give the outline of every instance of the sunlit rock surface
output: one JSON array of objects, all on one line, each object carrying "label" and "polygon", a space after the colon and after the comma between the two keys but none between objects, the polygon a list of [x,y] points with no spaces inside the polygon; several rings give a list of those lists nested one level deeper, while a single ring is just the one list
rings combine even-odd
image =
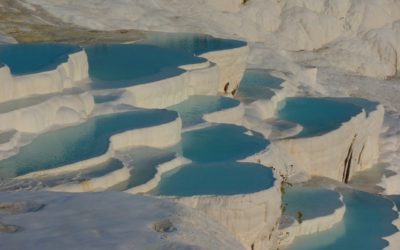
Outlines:
[{"label": "sunlit rock surface", "polygon": [[[0,102],[3,102],[25,97],[36,94],[45,94],[59,92],[65,89],[70,88],[83,81],[88,79],[88,63],[86,54],[82,49],[77,46],[64,45],[38,44],[36,45],[4,45],[0,49],[0,61],[2,64],[0,70]],[[27,60],[33,62],[25,65]]]},{"label": "sunlit rock surface", "polygon": [[[301,168],[312,175],[326,176],[339,181],[347,182],[355,172],[372,167],[378,160],[379,148],[378,140],[383,120],[384,111],[382,105],[364,100],[354,99],[330,99],[306,98],[301,103],[302,97],[291,99],[294,105],[297,99],[299,102],[291,109],[286,106],[288,113],[285,112],[285,106],[281,111],[281,116],[294,122],[300,123],[304,128],[299,134],[293,137],[276,141],[275,144],[282,151],[284,159],[291,159],[286,163],[297,168]],[[335,109],[344,106],[348,106],[346,111],[351,112],[349,109],[353,107],[354,113],[341,118],[337,117],[340,120],[333,120],[336,116],[343,113],[336,113]],[[323,101],[319,104],[315,103],[315,109],[310,106],[302,111],[308,104],[312,104],[315,101]],[[330,105],[325,105],[325,109],[321,109],[325,102]],[[335,102],[338,102],[338,107],[335,106]],[[329,129],[326,125],[333,126]]]},{"label": "sunlit rock surface", "polygon": [[[33,247],[39,249],[69,249],[73,248],[96,249],[123,249],[135,247],[157,249],[244,249],[231,235],[225,233],[225,228],[194,211],[177,204],[163,200],[120,193],[88,193],[74,194],[43,192],[2,192],[0,196],[0,205],[1,223],[16,225],[20,229],[14,233],[0,233],[1,244],[9,249],[24,249]],[[119,209],[115,210],[118,203]]]}]

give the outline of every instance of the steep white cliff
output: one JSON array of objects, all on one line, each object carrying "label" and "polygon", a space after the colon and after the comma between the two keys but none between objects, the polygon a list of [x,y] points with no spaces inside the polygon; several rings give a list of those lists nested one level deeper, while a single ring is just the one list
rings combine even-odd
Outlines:
[{"label": "steep white cliff", "polygon": [[344,123],[337,129],[319,136],[308,137],[304,138],[291,138],[274,141],[273,144],[278,148],[277,152],[287,167],[292,165],[296,168],[302,169],[311,175],[324,176],[340,181],[347,182],[355,172],[369,168],[377,162],[379,154],[379,145],[378,141],[383,121],[384,111],[383,106],[378,105],[375,110],[371,112],[367,115],[363,112],[352,118],[347,122]]},{"label": "steep white cliff", "polygon": [[16,99],[27,97],[31,95],[53,93],[60,92],[65,89],[75,86],[88,78],[88,62],[86,53],[83,50],[69,55],[67,62],[58,65],[56,69],[32,74],[17,76],[12,76],[8,67],[3,65],[0,69],[0,102],[4,102]]},{"label": "steep white cliff", "polygon": [[94,108],[94,103],[93,96],[88,93],[82,93],[84,94],[55,96],[38,104],[4,113],[0,113],[0,130],[10,130],[15,129],[22,132],[33,133],[39,133],[56,125],[65,125],[77,123],[86,119],[90,116]]},{"label": "steep white cliff", "polygon": [[181,197],[167,197],[167,198],[205,213],[210,218],[224,226],[244,245],[245,249],[252,250],[274,249],[277,245],[277,237],[279,222],[279,216],[281,213],[281,204],[280,181],[276,180],[274,186],[266,190],[251,194],[224,196],[203,196]]}]

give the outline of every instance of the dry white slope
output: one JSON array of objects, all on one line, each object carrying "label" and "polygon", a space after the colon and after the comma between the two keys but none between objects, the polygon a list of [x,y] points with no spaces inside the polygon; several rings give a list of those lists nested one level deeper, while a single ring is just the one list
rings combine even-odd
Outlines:
[{"label": "dry white slope", "polygon": [[[83,249],[87,250],[92,249],[177,249],[187,250],[196,249],[244,249],[231,235],[225,233],[226,229],[211,221],[201,214],[195,211],[174,203],[158,199],[122,193],[88,193],[72,194],[48,192],[8,192],[0,194],[0,249],[14,250],[21,249]],[[4,232],[17,230],[16,232]]]},{"label": "dry white slope", "polygon": [[395,0],[249,0],[245,5],[241,4],[242,0],[233,0],[229,1],[193,0],[182,1],[176,0],[116,0],[112,1],[96,0],[79,1],[69,0],[25,0],[31,3],[38,4],[51,13],[65,21],[89,28],[108,30],[136,28],[145,30],[202,32],[220,36],[238,37],[255,42],[263,42],[274,48],[293,51],[309,51],[322,50],[317,55],[331,66],[337,67],[363,75],[381,78],[393,77],[400,68],[400,63],[397,63],[400,52],[400,2]]},{"label": "dry white slope", "polygon": [[0,45],[3,44],[9,44],[16,43],[16,40],[13,38],[0,32]]}]

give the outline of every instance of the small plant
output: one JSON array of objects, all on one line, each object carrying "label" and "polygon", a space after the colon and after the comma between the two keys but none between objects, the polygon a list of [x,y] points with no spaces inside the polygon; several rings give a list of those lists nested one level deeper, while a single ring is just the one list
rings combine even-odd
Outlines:
[{"label": "small plant", "polygon": [[281,206],[281,213],[284,214],[286,210],[287,204],[288,203],[282,203]]},{"label": "small plant", "polygon": [[281,192],[282,197],[284,195],[286,191],[286,187],[284,182],[282,180],[280,190]]},{"label": "small plant", "polygon": [[297,220],[300,225],[303,221],[303,213],[300,211],[298,211],[297,214]]}]

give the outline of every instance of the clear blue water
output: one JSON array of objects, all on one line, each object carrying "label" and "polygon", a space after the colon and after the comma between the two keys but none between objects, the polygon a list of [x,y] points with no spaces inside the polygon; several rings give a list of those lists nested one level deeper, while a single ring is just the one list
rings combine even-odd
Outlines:
[{"label": "clear blue water", "polygon": [[118,95],[106,95],[102,96],[98,95],[100,96],[94,96],[94,100],[96,104],[105,103],[115,101],[119,99],[121,97]]},{"label": "clear blue water", "polygon": [[353,97],[350,97],[346,98],[331,98],[334,100],[339,100],[343,102],[350,103],[360,107],[365,110],[366,114],[368,115],[372,112],[376,110],[379,103],[377,102],[366,99]]},{"label": "clear blue water", "polygon": [[388,196],[388,198],[392,200],[396,205],[399,211],[400,211],[400,195],[391,195],[393,196]]},{"label": "clear blue water", "polygon": [[183,50],[190,53],[195,55],[199,55],[208,52],[220,50],[231,49],[245,46],[247,42],[236,40],[216,38],[208,35],[188,33],[164,33],[158,32],[147,35],[147,38],[143,41],[141,43],[153,45],[171,49],[179,50]]},{"label": "clear blue water", "polygon": [[359,191],[351,190],[339,190],[344,196],[344,201],[346,206],[346,210],[343,221],[335,225],[332,229],[307,236],[303,236],[296,238],[292,245],[287,249],[294,250],[354,250],[354,249],[371,250],[382,249],[388,245],[387,241],[383,240],[382,238],[397,232],[397,228],[390,223],[398,217],[398,213],[392,210],[393,205],[392,201],[379,196]]},{"label": "clear blue water", "polygon": [[128,181],[123,184],[118,185],[116,189],[121,190],[132,188],[143,184],[149,181],[154,177],[157,172],[157,165],[170,161],[176,157],[176,153],[173,148],[165,148],[161,149],[145,147],[140,147],[138,148],[133,148],[124,153],[124,158],[129,157],[131,160],[128,165],[131,170],[131,177]]},{"label": "clear blue water", "polygon": [[197,162],[212,162],[232,160],[238,160],[259,152],[265,148],[270,143],[261,134],[255,133],[252,135],[244,134],[248,131],[246,128],[234,125],[221,124],[215,125],[201,129],[194,130],[183,133],[182,137],[181,148],[183,156]]},{"label": "clear blue water", "polygon": [[253,193],[272,187],[275,180],[271,169],[261,165],[250,163],[226,162],[222,163],[200,164],[196,163],[186,165],[163,174],[160,182],[156,189],[152,192],[157,195],[184,196],[203,195],[229,195]]},{"label": "clear blue water", "polygon": [[237,96],[239,99],[245,102],[249,102],[253,101],[257,99],[269,99],[274,96],[275,92],[272,90],[280,89],[282,88],[281,84],[282,84],[284,80],[276,77],[272,76],[269,71],[261,69],[249,69],[245,71],[245,72],[240,84]]},{"label": "clear blue water", "polygon": [[46,71],[54,69],[60,64],[68,60],[68,55],[80,51],[80,47],[76,45],[58,44],[46,44],[22,44],[0,45],[0,61],[9,66],[10,70],[13,75],[22,75]]},{"label": "clear blue water", "polygon": [[342,202],[340,200],[340,196],[338,192],[327,189],[314,188],[304,187],[287,187],[283,198],[283,202],[286,208],[285,214],[297,218],[297,214],[299,211],[302,213],[305,220],[323,216],[331,214],[338,208],[342,206]]},{"label": "clear blue water", "polygon": [[199,58],[184,52],[162,48],[150,45],[140,44],[100,44],[86,47],[85,49],[88,55],[89,65],[89,74],[93,81],[92,87],[96,89],[105,89],[126,87],[158,80],[182,74],[184,70],[178,68],[180,65],[198,63],[207,61],[205,59]]},{"label": "clear blue water", "polygon": [[169,122],[177,118],[177,113],[172,111],[160,110],[147,110],[143,111],[128,112],[96,117],[82,124],[46,133],[39,136],[33,140],[33,142],[24,147],[22,147],[19,154],[0,162],[0,176],[5,177],[12,177],[18,175],[22,175],[33,171],[47,169],[61,166],[84,160],[104,154],[108,150],[109,139],[112,135],[136,128],[140,128]]},{"label": "clear blue water", "polygon": [[349,120],[356,115],[362,112],[362,107],[346,102],[340,100],[342,99],[330,98],[298,97],[294,97],[285,99],[278,111],[277,115],[281,119],[296,123],[301,125],[304,129],[295,137],[309,137],[321,135],[339,128],[341,124]]},{"label": "clear blue water", "polygon": [[193,96],[189,98],[189,99],[178,104],[167,108],[170,110],[173,110],[179,113],[182,120],[183,127],[187,127],[195,125],[204,122],[202,118],[204,114],[213,112],[234,107],[239,105],[240,103],[239,101],[231,98],[215,96]]}]

